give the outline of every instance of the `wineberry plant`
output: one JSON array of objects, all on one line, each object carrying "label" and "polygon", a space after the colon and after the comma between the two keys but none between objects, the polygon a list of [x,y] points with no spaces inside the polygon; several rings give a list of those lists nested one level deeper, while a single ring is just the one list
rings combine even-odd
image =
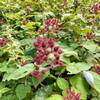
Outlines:
[{"label": "wineberry plant", "polygon": [[100,100],[100,0],[0,0],[0,100]]}]

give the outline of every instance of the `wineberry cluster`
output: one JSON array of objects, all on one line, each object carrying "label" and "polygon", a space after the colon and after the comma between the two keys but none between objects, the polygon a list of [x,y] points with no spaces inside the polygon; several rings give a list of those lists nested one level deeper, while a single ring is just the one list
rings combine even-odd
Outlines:
[{"label": "wineberry cluster", "polygon": [[94,36],[92,32],[87,32],[85,37],[87,37],[85,38],[89,40],[93,39]]},{"label": "wineberry cluster", "polygon": [[4,21],[1,17],[0,19],[0,24],[1,26],[4,22]]},{"label": "wineberry cluster", "polygon": [[22,25],[25,25],[29,22],[31,21],[27,19],[23,19],[21,22]]},{"label": "wineberry cluster", "polygon": [[4,47],[2,46],[6,45],[7,41],[7,39],[3,37],[0,37],[0,47]]},{"label": "wineberry cluster", "polygon": [[68,88],[67,95],[68,96],[64,97],[64,100],[80,100],[80,94],[79,93],[75,93],[73,90],[69,89]]},{"label": "wineberry cluster", "polygon": [[59,28],[60,21],[58,19],[52,18],[54,19],[49,19],[44,22],[44,28],[39,30],[40,33],[43,34],[48,32],[49,33],[58,33],[60,30],[60,26]]},{"label": "wineberry cluster", "polygon": [[[34,62],[36,66],[36,70],[31,74],[34,75],[37,79],[41,79],[39,77],[40,75],[39,70],[41,66],[41,64],[45,63],[46,61],[48,64],[48,60],[51,54],[52,55],[53,53],[54,57],[51,61],[50,61],[48,65],[52,67],[55,66],[64,66],[64,62],[59,59],[60,57],[60,53],[61,55],[62,51],[59,46],[56,46],[55,41],[55,39],[51,38],[47,38],[43,36],[39,36],[37,39],[37,41],[33,44],[37,51],[36,50],[36,55],[34,59]],[[45,74],[45,70],[42,70],[41,73],[44,74]]]},{"label": "wineberry cluster", "polygon": [[94,14],[98,14],[100,11],[100,2],[96,3],[90,7],[90,12]]},{"label": "wineberry cluster", "polygon": [[96,64],[92,66],[94,72],[95,72],[100,75],[100,64]]}]

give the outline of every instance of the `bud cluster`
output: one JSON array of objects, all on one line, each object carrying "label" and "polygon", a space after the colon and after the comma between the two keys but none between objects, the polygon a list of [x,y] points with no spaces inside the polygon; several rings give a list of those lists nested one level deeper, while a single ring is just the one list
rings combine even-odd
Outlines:
[{"label": "bud cluster", "polygon": [[90,12],[94,14],[98,14],[100,11],[100,2],[96,3],[90,7]]},{"label": "bud cluster", "polygon": [[58,19],[52,18],[54,19],[49,19],[44,22],[44,28],[39,30],[39,31],[41,34],[50,33],[58,33],[60,30],[60,26],[59,28],[60,21]]}]

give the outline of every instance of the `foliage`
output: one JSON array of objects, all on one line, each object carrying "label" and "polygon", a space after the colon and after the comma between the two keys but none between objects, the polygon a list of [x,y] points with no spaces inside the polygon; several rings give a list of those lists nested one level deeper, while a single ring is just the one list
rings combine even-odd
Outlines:
[{"label": "foliage", "polygon": [[100,96],[100,4],[99,0],[0,0],[0,100],[70,100],[99,100]]}]

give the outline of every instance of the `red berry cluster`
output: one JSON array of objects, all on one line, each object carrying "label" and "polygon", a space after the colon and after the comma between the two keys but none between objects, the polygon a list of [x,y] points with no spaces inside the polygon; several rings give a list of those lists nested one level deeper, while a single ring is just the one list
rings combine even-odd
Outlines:
[{"label": "red berry cluster", "polygon": [[27,19],[23,19],[21,22],[22,25],[25,25],[29,22],[31,21]]},{"label": "red berry cluster", "polygon": [[29,13],[30,15],[31,11],[30,5],[26,5],[28,6],[25,6],[25,10],[28,15]]},{"label": "red berry cluster", "polygon": [[66,98],[65,96],[64,99],[65,100],[80,100],[80,94],[78,93],[76,93],[70,89],[68,89],[67,94]]},{"label": "red berry cluster", "polygon": [[41,73],[38,73],[40,72],[36,70],[32,72],[31,75],[33,75],[36,79],[41,80]]},{"label": "red berry cluster", "polygon": [[92,66],[94,72],[95,72],[100,75],[100,64],[97,64]]},{"label": "red berry cluster", "polygon": [[90,7],[90,12],[94,14],[98,14],[100,11],[100,2],[96,3]]},{"label": "red berry cluster", "polygon": [[85,38],[89,40],[93,39],[94,36],[92,32],[87,32],[85,37],[87,37]]},{"label": "red berry cluster", "polygon": [[49,19],[44,22],[44,28],[38,31],[42,34],[47,33],[58,33],[60,30],[59,26],[60,22],[58,19],[52,18],[54,19]]},{"label": "red berry cluster", "polygon": [[[33,44],[37,51],[36,50],[36,55],[34,59],[34,63],[36,64],[36,71],[32,73],[37,79],[40,79],[39,76],[40,73],[38,73],[39,69],[41,65],[42,64],[48,61],[48,60],[50,56],[50,54],[53,54],[54,55],[54,59],[50,61],[49,65],[52,67],[55,66],[63,66],[64,64],[64,62],[59,59],[60,57],[60,53],[61,55],[62,51],[59,46],[56,46],[55,41],[55,39],[51,38],[47,38],[43,36],[39,36],[37,39],[37,41]],[[43,69],[41,72],[43,74],[45,74],[45,72]],[[38,74],[39,75],[36,74],[37,72]],[[38,78],[37,77],[38,75]]]},{"label": "red berry cluster", "polygon": [[6,45],[7,41],[7,39],[3,37],[0,37],[0,47],[4,47],[2,46]]}]

